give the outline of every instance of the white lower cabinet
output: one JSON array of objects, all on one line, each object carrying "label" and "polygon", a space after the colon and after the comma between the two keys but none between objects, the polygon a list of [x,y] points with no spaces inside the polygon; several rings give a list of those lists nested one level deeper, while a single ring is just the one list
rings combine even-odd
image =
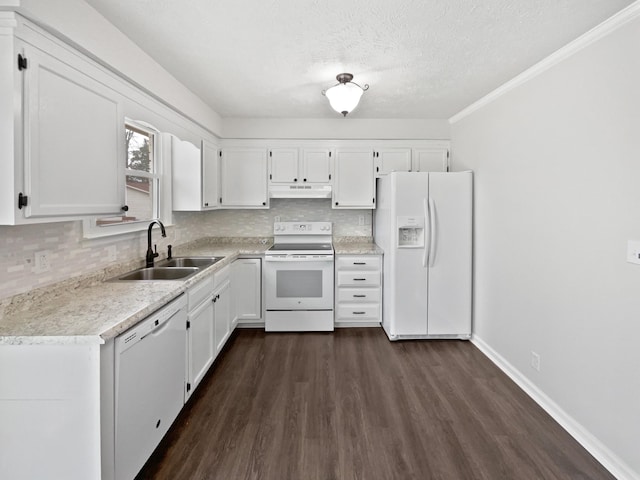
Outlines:
[{"label": "white lower cabinet", "polygon": [[225,267],[220,273],[219,279],[216,273],[216,284],[213,295],[215,333],[216,355],[221,351],[230,335],[232,331],[230,291],[229,267]]},{"label": "white lower cabinet", "polygon": [[189,398],[201,381],[232,332],[230,305],[230,267],[226,266],[208,278],[201,281],[187,291],[188,300],[187,347],[187,367],[185,387],[185,401]]},{"label": "white lower cabinet", "polygon": [[234,261],[231,267],[231,289],[233,326],[240,324],[255,326],[261,326],[265,324],[262,315],[262,260],[259,258],[241,258]]},{"label": "white lower cabinet", "polygon": [[214,326],[213,277],[209,277],[192,287],[188,292],[187,354],[187,381],[185,387],[185,401],[198,385],[215,359],[216,352]]},{"label": "white lower cabinet", "polygon": [[343,326],[378,326],[381,320],[381,297],[382,259],[380,255],[336,255],[336,294],[335,323],[336,327]]}]

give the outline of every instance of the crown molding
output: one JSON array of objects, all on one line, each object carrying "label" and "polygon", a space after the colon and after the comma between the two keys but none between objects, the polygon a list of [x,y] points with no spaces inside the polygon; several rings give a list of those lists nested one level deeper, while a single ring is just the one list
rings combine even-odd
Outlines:
[{"label": "crown molding", "polygon": [[551,68],[562,61],[572,56],[586,47],[617,30],[640,15],[640,0],[638,0],[560,49],[486,95],[451,117],[449,123],[454,124],[514,89]]}]

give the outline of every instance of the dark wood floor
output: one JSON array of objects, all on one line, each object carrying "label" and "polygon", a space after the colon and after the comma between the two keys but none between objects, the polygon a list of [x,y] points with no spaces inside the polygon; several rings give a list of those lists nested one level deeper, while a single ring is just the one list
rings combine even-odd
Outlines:
[{"label": "dark wood floor", "polygon": [[304,479],[422,479],[610,479],[614,478],[554,421],[468,341],[417,341],[389,342],[381,329],[342,329],[332,333],[277,334],[254,330],[238,330],[143,470],[138,479],[256,479],[267,480]]}]

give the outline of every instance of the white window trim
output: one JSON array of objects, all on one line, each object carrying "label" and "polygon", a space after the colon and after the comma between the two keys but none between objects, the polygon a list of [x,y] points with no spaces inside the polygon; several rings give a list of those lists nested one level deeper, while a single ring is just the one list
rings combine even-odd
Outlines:
[{"label": "white window trim", "polygon": [[148,227],[149,223],[155,220],[161,220],[166,227],[173,226],[170,203],[170,182],[166,179],[170,162],[165,156],[168,151],[162,143],[170,139],[147,122],[125,118],[124,125],[130,125],[136,128],[146,131],[154,136],[154,156],[156,175],[151,175],[146,172],[140,172],[127,169],[123,167],[120,172],[122,176],[134,175],[152,178],[157,178],[157,190],[156,207],[159,218],[129,222],[120,224],[98,226],[96,223],[98,219],[104,217],[104,215],[90,217],[83,219],[83,238],[88,239],[99,238],[145,231]]}]

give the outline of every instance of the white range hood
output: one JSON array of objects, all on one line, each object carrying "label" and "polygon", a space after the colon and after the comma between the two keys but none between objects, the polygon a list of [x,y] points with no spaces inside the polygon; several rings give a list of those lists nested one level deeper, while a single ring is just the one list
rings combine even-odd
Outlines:
[{"label": "white range hood", "polygon": [[331,185],[321,184],[289,184],[285,185],[269,185],[269,194],[270,198],[331,198],[332,193],[332,189]]}]

